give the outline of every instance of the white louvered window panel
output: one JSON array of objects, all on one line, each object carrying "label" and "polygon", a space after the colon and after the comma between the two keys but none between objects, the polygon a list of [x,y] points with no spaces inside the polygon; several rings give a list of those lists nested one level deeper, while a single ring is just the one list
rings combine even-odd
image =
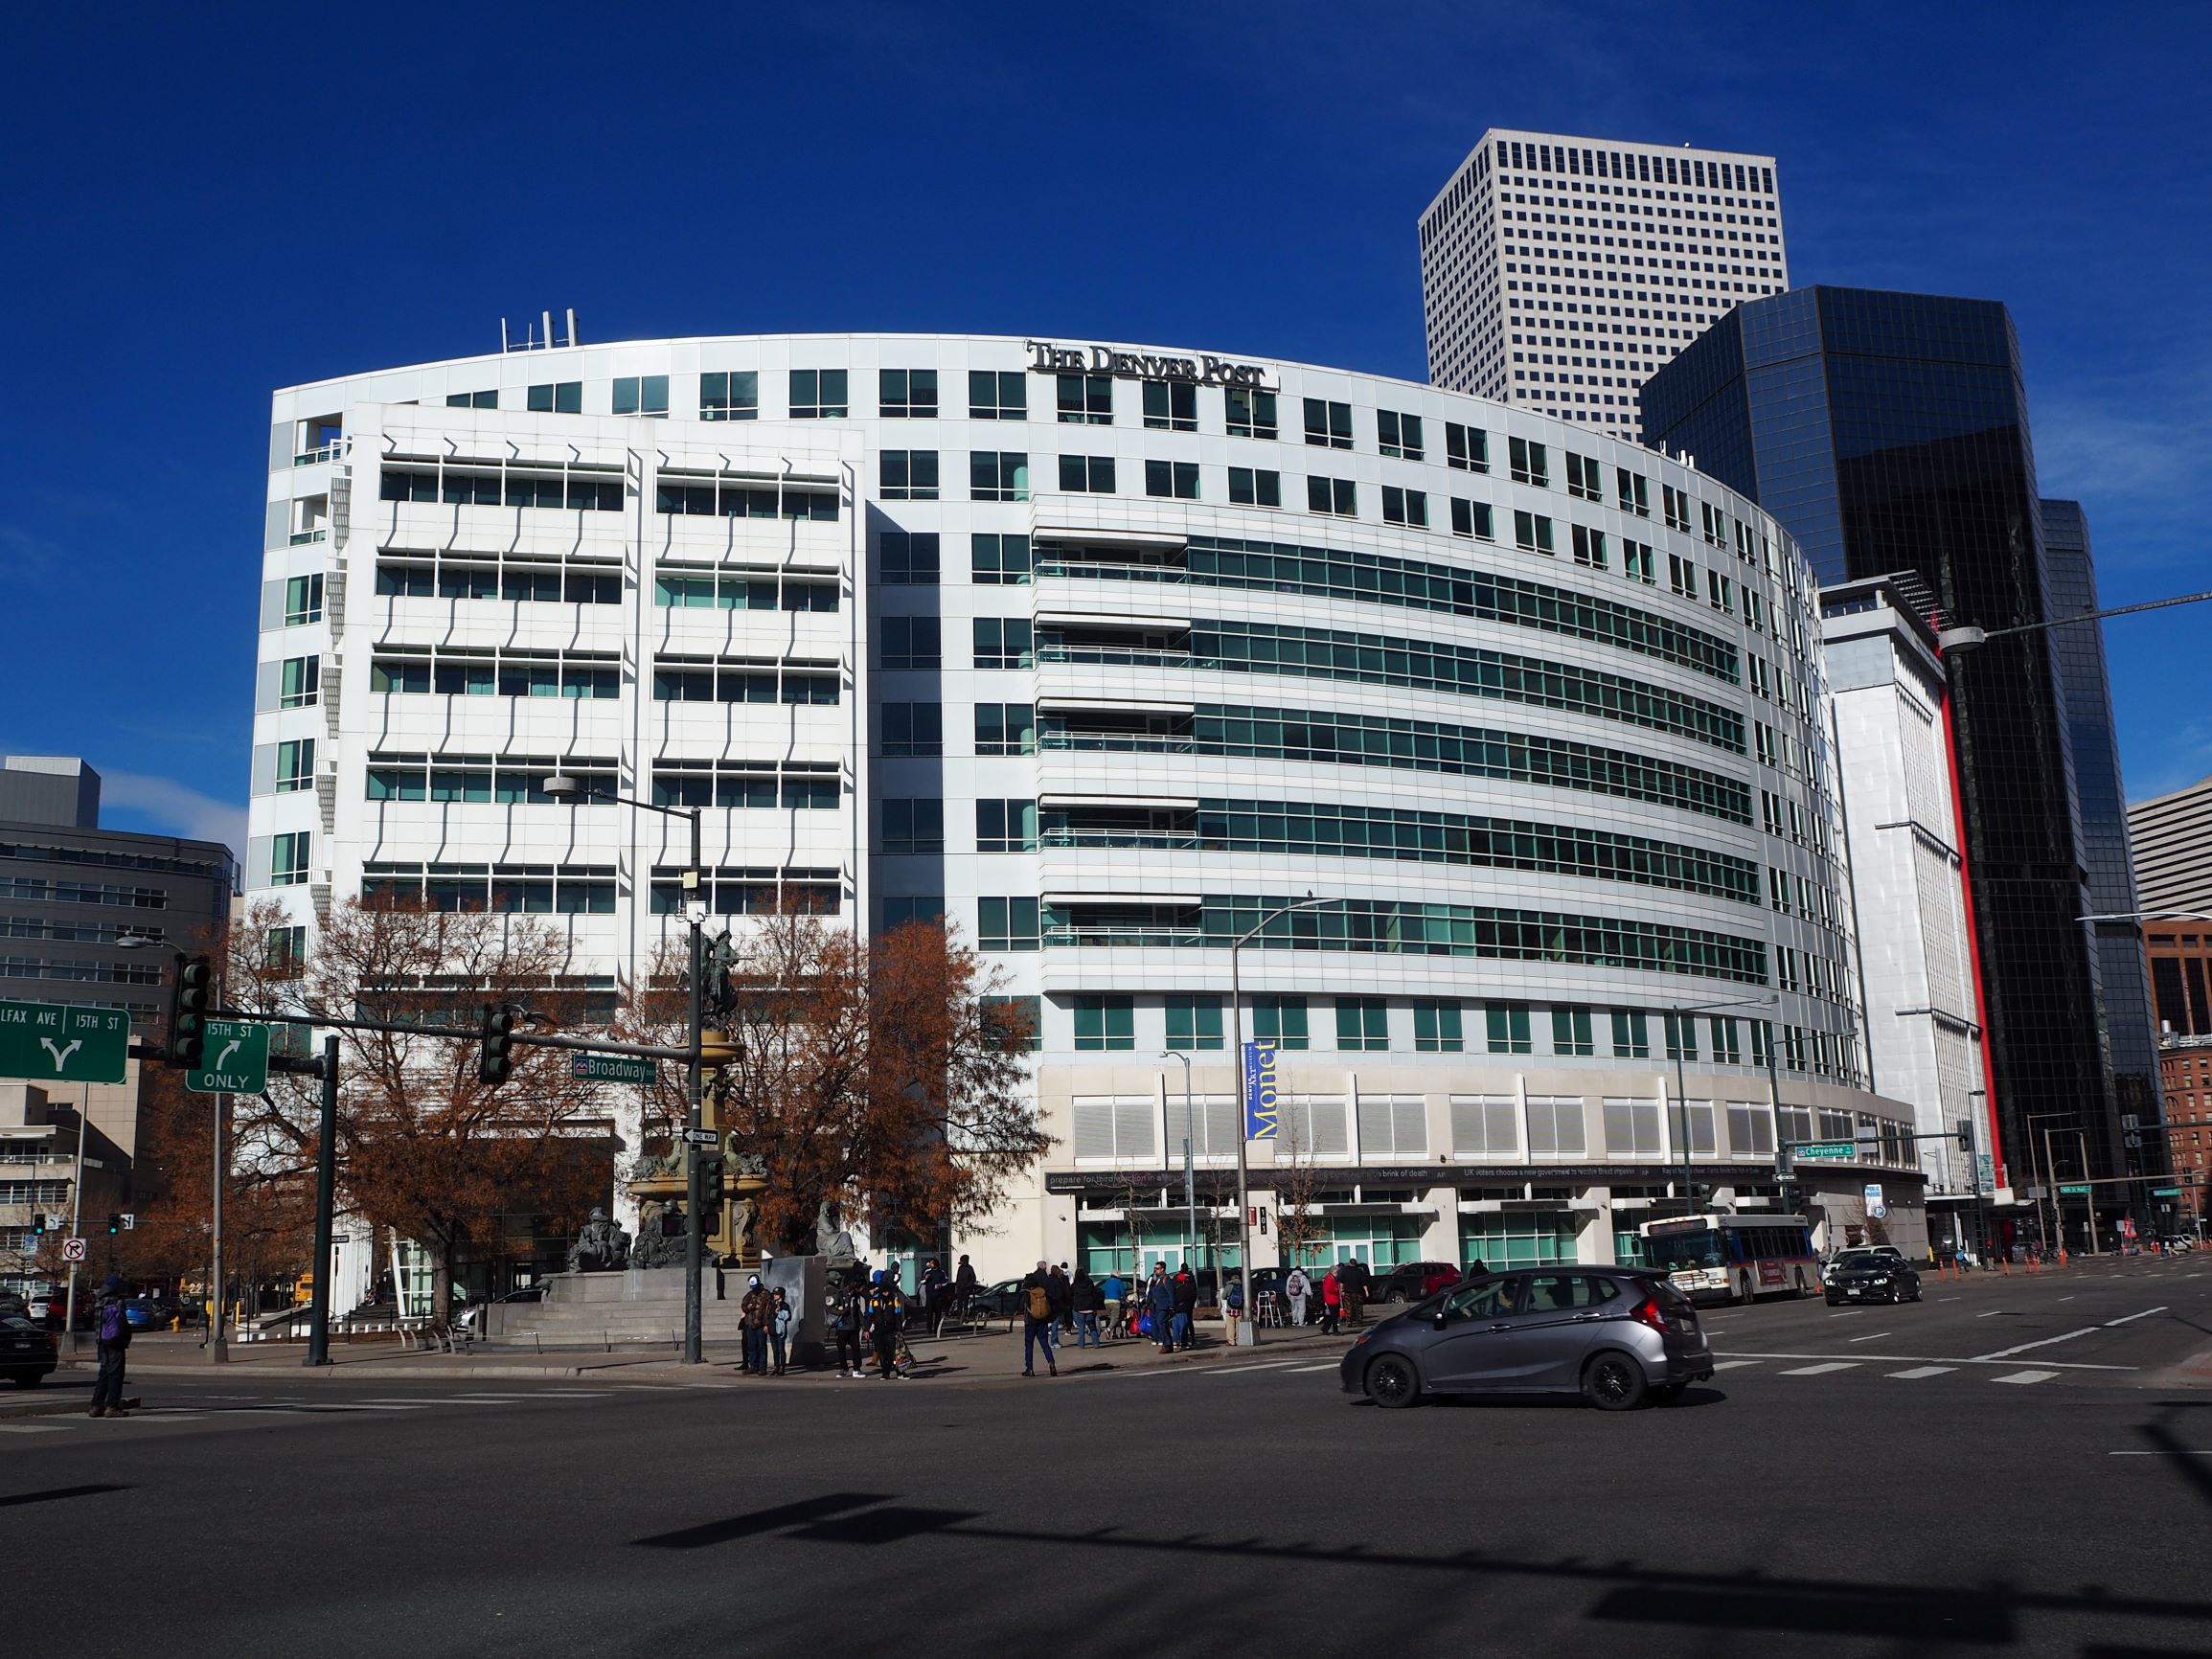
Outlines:
[{"label": "white louvered window panel", "polygon": [[1453,1096],[1450,1101],[1452,1149],[1455,1156],[1515,1157],[1519,1151],[1517,1102],[1511,1096]]}]

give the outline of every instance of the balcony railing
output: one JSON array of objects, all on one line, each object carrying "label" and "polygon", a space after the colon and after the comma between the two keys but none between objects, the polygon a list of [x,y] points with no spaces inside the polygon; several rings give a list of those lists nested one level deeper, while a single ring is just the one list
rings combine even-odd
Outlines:
[{"label": "balcony railing", "polygon": [[1196,740],[1188,737],[1174,737],[1140,734],[1113,735],[1058,732],[1039,732],[1036,746],[1041,751],[1187,754],[1196,752]]},{"label": "balcony railing", "polygon": [[341,437],[318,448],[294,454],[293,462],[294,467],[317,465],[335,461],[345,454],[348,447],[348,441]]},{"label": "balcony railing", "polygon": [[1195,656],[1191,651],[1137,647],[1038,645],[1035,654],[1038,662],[1138,667],[1201,669],[1220,666],[1219,658]]}]

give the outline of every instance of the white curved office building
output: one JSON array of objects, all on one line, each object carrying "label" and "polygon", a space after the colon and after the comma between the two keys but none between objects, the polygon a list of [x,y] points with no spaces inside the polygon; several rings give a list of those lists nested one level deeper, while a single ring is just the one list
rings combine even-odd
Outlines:
[{"label": "white curved office building", "polygon": [[[1059,1147],[988,1233],[953,1241],[984,1269],[1180,1254],[1186,1132],[1203,1208],[1222,1216],[1237,1130],[1225,1034],[1230,939],[1289,898],[1339,900],[1268,930],[1241,955],[1248,1018],[1280,1050],[1284,1140],[1253,1146],[1255,1209],[1279,1214],[1275,1162],[1296,1138],[1326,1252],[1374,1260],[1608,1261],[1688,1178],[1745,1208],[1776,1201],[1775,1144],[1875,1130],[1907,1115],[1867,1090],[1810,574],[1767,516],[1692,469],[1611,436],[1425,385],[1240,355],[1021,337],[858,334],[704,338],[516,350],[284,389],[273,401],[248,883],[309,927],[332,897],[388,888],[553,918],[574,934],[578,973],[616,989],[671,930],[685,826],[631,807],[557,804],[533,786],[557,768],[672,804],[702,804],[714,909],[731,918],[801,899],[875,927],[943,913],[1040,1013],[1038,1087]],[[1908,1182],[1909,1145],[1871,1156]]]}]

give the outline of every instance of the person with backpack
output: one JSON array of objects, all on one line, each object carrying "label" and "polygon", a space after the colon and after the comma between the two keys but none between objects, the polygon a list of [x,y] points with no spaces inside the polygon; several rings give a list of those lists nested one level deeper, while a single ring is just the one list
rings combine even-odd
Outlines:
[{"label": "person with backpack", "polygon": [[1198,1301],[1197,1281],[1186,1264],[1178,1270],[1173,1281],[1174,1311],[1171,1332],[1176,1347],[1186,1350],[1196,1347],[1196,1312]]},{"label": "person with backpack", "polygon": [[1118,1339],[1122,1332],[1124,1304],[1127,1297],[1127,1284],[1117,1270],[1111,1270],[1101,1286],[1106,1329],[1108,1336]]},{"label": "person with backpack", "polygon": [[862,1334],[867,1319],[867,1292],[859,1283],[853,1283],[846,1285],[832,1303],[831,1310],[831,1326],[836,1352],[835,1369],[840,1376],[857,1378],[865,1377],[862,1351]]},{"label": "person with backpack", "polygon": [[1151,1335],[1163,1353],[1174,1352],[1173,1339],[1173,1322],[1174,1311],[1174,1288],[1167,1275],[1164,1263],[1156,1263],[1147,1288],[1145,1302]]},{"label": "person with backpack", "polygon": [[124,1405],[125,1357],[132,1332],[125,1311],[125,1285],[121,1278],[111,1274],[104,1280],[94,1314],[98,1355],[98,1371],[88,1416],[95,1418],[121,1418],[129,1416]]},{"label": "person with backpack", "polygon": [[1290,1325],[1302,1328],[1306,1323],[1306,1304],[1311,1292],[1311,1281],[1301,1266],[1293,1265],[1285,1281],[1285,1290],[1288,1305]]},{"label": "person with backpack", "polygon": [[1037,1351],[1042,1349],[1049,1375],[1058,1376],[1053,1338],[1056,1318],[1051,1283],[1051,1271],[1046,1261],[1040,1260],[1033,1272],[1022,1280],[1019,1290],[1023,1318],[1024,1376],[1033,1376]]},{"label": "person with backpack", "polygon": [[1220,1293],[1221,1307],[1224,1318],[1227,1345],[1234,1350],[1239,1344],[1239,1327],[1243,1311],[1243,1298],[1241,1275],[1223,1274],[1224,1281]]},{"label": "person with backpack", "polygon": [[878,1361],[879,1377],[890,1379],[899,1375],[897,1364],[902,1310],[901,1291],[898,1283],[886,1270],[877,1270],[869,1294],[867,1307],[868,1334]]},{"label": "person with backpack", "polygon": [[749,1277],[748,1285],[740,1302],[741,1346],[741,1370],[748,1375],[766,1375],[767,1365],[765,1332],[770,1303],[768,1295],[757,1275]]},{"label": "person with backpack", "polygon": [[789,1338],[793,1323],[793,1315],[785,1289],[779,1288],[774,1291],[767,1330],[773,1357],[773,1375],[780,1377],[786,1375]]}]

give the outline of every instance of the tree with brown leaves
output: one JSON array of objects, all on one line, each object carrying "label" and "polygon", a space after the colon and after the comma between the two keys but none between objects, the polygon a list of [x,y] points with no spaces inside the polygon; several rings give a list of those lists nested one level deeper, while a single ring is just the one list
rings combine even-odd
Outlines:
[{"label": "tree with brown leaves", "polygon": [[813,1250],[817,1215],[827,1202],[876,1234],[971,1227],[992,1209],[1008,1181],[1050,1148],[1029,1082],[1029,1018],[1015,1005],[990,999],[996,985],[972,950],[936,925],[913,922],[870,942],[810,915],[771,916],[733,940],[735,1006],[727,1026],[738,1056],[717,1078],[719,1116],[736,1152],[762,1158],[768,1183],[755,1224],[760,1236],[793,1253]]}]

